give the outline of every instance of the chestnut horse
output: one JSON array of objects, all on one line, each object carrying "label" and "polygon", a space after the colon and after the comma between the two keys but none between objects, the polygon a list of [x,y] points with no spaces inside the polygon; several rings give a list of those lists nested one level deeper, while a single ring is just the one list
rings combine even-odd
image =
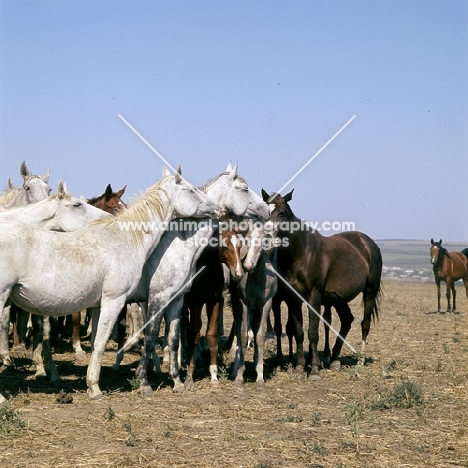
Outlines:
[{"label": "chestnut horse", "polygon": [[[212,238],[215,242],[211,242],[206,246],[196,264],[197,271],[204,269],[193,281],[190,291],[184,295],[183,320],[183,330],[186,341],[186,357],[188,368],[186,387],[190,388],[193,386],[195,365],[195,351],[200,340],[200,333],[202,326],[202,308],[206,305],[207,323],[206,339],[210,353],[210,372],[212,384],[217,384],[218,328],[218,322],[223,303],[223,292],[225,280],[222,263],[229,268],[231,278],[237,281],[243,277],[244,271],[242,264],[241,249],[244,244],[239,236],[245,233],[245,228],[242,227],[242,218],[226,216],[220,219],[220,229],[215,231]],[[230,219],[234,223],[229,223]]]},{"label": "chestnut horse", "polygon": [[[335,308],[341,322],[341,328],[331,355],[332,367],[340,367],[339,355],[354,318],[348,305],[358,294],[363,293],[364,307],[364,317],[361,323],[362,332],[361,363],[364,363],[366,339],[370,329],[371,319],[378,317],[381,288],[382,257],[379,248],[372,239],[360,232],[344,232],[326,238],[309,227],[294,215],[288,203],[292,198],[292,191],[283,197],[278,194],[269,195],[262,189],[263,200],[272,205],[271,220],[275,226],[275,233],[282,243],[276,250],[278,272],[300,295],[309,306],[309,328],[308,333],[311,355],[311,366],[310,380],[319,380],[319,370],[320,362],[317,350],[320,306],[324,304],[325,310],[330,316],[326,322],[330,323],[331,306]],[[288,317],[289,326],[287,330],[288,335],[295,334],[297,346],[297,365],[304,366],[302,312],[299,300],[293,299],[294,310],[288,313],[295,315]],[[275,322],[280,318],[280,304],[277,299],[273,305]],[[280,343],[280,324],[274,323],[278,343]],[[324,362],[329,361],[329,346],[326,341]],[[284,293],[284,284],[277,292]],[[294,297],[288,293],[288,299]]]},{"label": "chestnut horse", "polygon": [[[448,252],[442,245],[442,239],[435,243],[431,237],[431,245],[430,249],[431,261],[437,287],[438,309],[439,313],[441,309],[440,304],[441,293],[440,286],[441,281],[446,282],[447,313],[456,312],[456,297],[455,282],[460,279],[464,281],[467,296],[468,298],[468,248],[460,252]],[[451,310],[450,298],[451,296],[450,291],[452,291],[453,299],[453,307]]]}]

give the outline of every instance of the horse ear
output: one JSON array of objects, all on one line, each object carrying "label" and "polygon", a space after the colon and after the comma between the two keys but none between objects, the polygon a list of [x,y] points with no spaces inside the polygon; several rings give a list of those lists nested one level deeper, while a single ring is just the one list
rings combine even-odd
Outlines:
[{"label": "horse ear", "polygon": [[434,246],[434,241],[432,237],[430,241],[432,246],[433,244]]},{"label": "horse ear", "polygon": [[105,191],[105,197],[106,201],[110,200],[113,196],[113,191],[111,185],[112,184],[108,184]]},{"label": "horse ear", "polygon": [[126,189],[127,185],[125,185],[121,190],[116,193],[116,196],[119,198],[121,198],[123,195]]},{"label": "horse ear", "polygon": [[229,161],[225,172],[231,172],[232,170],[232,168],[231,161]]},{"label": "horse ear", "polygon": [[23,161],[20,167],[20,174],[24,179],[30,175],[29,170],[26,165],[25,161]]},{"label": "horse ear", "polygon": [[164,165],[162,168],[162,177],[166,177],[170,175],[170,173],[166,166]]},{"label": "horse ear", "polygon": [[284,201],[287,203],[291,201],[292,197],[292,196],[294,189],[292,189],[291,192],[290,192],[283,197]]},{"label": "horse ear", "polygon": [[270,196],[262,187],[261,191],[262,197],[264,202],[267,202],[270,197]]},{"label": "horse ear", "polygon": [[66,193],[66,187],[65,183],[64,183],[60,180],[58,183],[58,199],[63,199]]},{"label": "horse ear", "polygon": [[49,171],[43,176],[42,177],[43,181],[47,183],[50,176],[50,168]]},{"label": "horse ear", "polygon": [[442,243],[442,239],[440,239],[439,243],[439,247]]},{"label": "horse ear", "polygon": [[237,171],[238,165],[237,162],[233,169],[229,172],[229,178],[233,180],[235,180],[237,177]]},{"label": "horse ear", "polygon": [[8,180],[8,189],[13,190],[14,188],[14,184],[12,180],[11,179],[10,177]]}]

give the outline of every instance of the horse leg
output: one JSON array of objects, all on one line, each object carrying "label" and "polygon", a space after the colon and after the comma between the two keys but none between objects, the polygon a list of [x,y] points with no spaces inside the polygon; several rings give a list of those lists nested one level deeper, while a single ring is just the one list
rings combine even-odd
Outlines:
[{"label": "horse leg", "polygon": [[454,312],[455,314],[456,308],[456,296],[455,281],[452,280],[451,285],[452,292],[453,298],[453,305],[452,312]]},{"label": "horse leg", "polygon": [[296,370],[302,370],[305,365],[304,346],[303,347],[304,339],[303,321],[302,310],[302,301],[296,298],[293,298],[287,302],[288,306],[288,322],[286,328],[290,346],[289,355],[290,363],[293,359],[292,338],[294,335],[296,342]]},{"label": "horse leg", "polygon": [[102,364],[102,360],[106,347],[107,342],[111,334],[113,326],[117,318],[119,313],[125,305],[125,297],[112,300],[101,300],[101,304],[100,315],[94,342],[87,373],[87,378],[88,394],[90,399],[94,400],[103,398],[99,385],[99,377]]},{"label": "horse leg", "polygon": [[51,326],[49,317],[42,317],[43,331],[42,351],[42,355],[44,362],[45,370],[47,374],[50,378],[51,383],[62,381],[58,373],[54,362],[52,358],[50,343],[50,338]]},{"label": "horse leg", "polygon": [[274,319],[274,329],[276,337],[277,348],[276,367],[279,371],[282,367],[283,359],[281,339],[282,339],[282,334],[281,311],[281,304],[282,300],[277,293],[273,298],[272,303],[272,307]]},{"label": "horse leg", "polygon": [[242,386],[244,383],[243,375],[245,371],[245,355],[247,350],[248,338],[248,331],[250,327],[248,321],[248,310],[245,304],[241,301],[238,313],[240,316],[236,317],[236,327],[237,347],[236,358],[233,367],[232,377],[236,386]]},{"label": "horse leg", "polygon": [[450,293],[451,288],[452,290],[452,280],[447,278],[446,283],[447,286],[446,291],[447,304],[447,308],[446,312],[449,313],[451,312]]},{"label": "horse leg", "polygon": [[195,350],[200,340],[200,332],[202,324],[201,321],[202,303],[197,298],[193,298],[191,305],[186,307],[187,317],[186,323],[187,325],[187,359],[189,362],[187,377],[187,379],[185,384],[188,389],[193,387],[195,364]]},{"label": "horse leg", "polygon": [[[140,387],[139,387],[141,394],[147,396],[152,394],[152,389],[147,377],[148,362],[151,355],[154,364],[155,345],[159,332],[162,314],[157,314],[152,320],[149,320],[152,308],[150,303],[148,306],[148,313],[143,309],[143,315],[146,326],[144,330],[145,335],[144,338],[144,344],[140,361],[136,370],[136,377],[140,379]],[[159,356],[156,364],[160,373],[159,360]],[[153,318],[152,314],[150,318]]]},{"label": "horse leg", "polygon": [[[343,345],[350,330],[354,317],[348,304],[344,301],[338,304],[334,304],[341,323],[339,334],[336,338],[335,344],[332,351],[330,369],[339,369],[341,364],[339,358]],[[362,330],[366,329],[365,335],[367,336],[370,326],[370,319],[371,315],[366,315],[366,311],[370,306],[370,311],[372,312],[374,305],[370,300],[366,302],[365,307],[364,318],[362,324]],[[363,337],[363,342],[366,340]]]},{"label": "horse leg", "polygon": [[272,300],[270,299],[265,302],[261,311],[261,316],[259,313],[259,320],[252,320],[252,327],[254,334],[254,344],[255,348],[254,355],[254,361],[256,368],[257,377],[256,382],[259,385],[264,385],[265,381],[264,380],[264,347],[267,331],[267,323],[272,304]]},{"label": "horse leg", "polygon": [[436,279],[437,293],[437,297],[438,307],[437,312],[440,313],[440,300],[441,296],[440,287],[440,280]]},{"label": "horse leg", "polygon": [[16,347],[20,345],[20,334],[18,328],[18,315],[19,311],[16,305],[12,303],[10,311],[10,321],[13,325],[13,342],[12,347]]},{"label": "horse leg", "polygon": [[319,291],[313,289],[308,302],[313,309],[309,308],[309,328],[308,333],[311,355],[311,372],[309,376],[309,380],[314,381],[320,380],[319,372],[320,362],[317,348],[319,336],[318,329],[320,320],[318,314],[320,314],[321,299],[321,295]]},{"label": "horse leg", "polygon": [[325,367],[330,367],[330,363],[331,361],[330,356],[331,356],[329,340],[329,332],[330,326],[332,322],[332,316],[331,305],[328,304],[324,306],[323,318],[324,320],[324,351],[323,362]]},{"label": "horse leg", "polygon": [[118,347],[118,351],[116,354],[116,362],[110,367],[114,371],[118,371],[124,356],[124,352],[126,331],[127,306],[125,305],[120,312],[118,316],[117,325],[118,339],[117,337]]},{"label": "horse leg", "polygon": [[9,351],[9,334],[10,318],[10,314],[11,304],[0,309],[0,333],[0,358],[3,365],[10,365],[11,361]]},{"label": "horse leg", "polygon": [[72,345],[75,352],[75,359],[78,361],[83,361],[86,359],[86,355],[85,351],[81,348],[81,310],[72,314]]},{"label": "horse leg", "polygon": [[215,385],[219,383],[217,375],[218,369],[217,363],[218,351],[218,322],[221,303],[220,299],[217,299],[206,306],[206,308],[208,321],[206,337],[210,354],[210,361],[209,370],[211,377],[211,384]]},{"label": "horse leg", "polygon": [[[179,297],[169,305],[165,314],[166,328],[168,329],[167,336],[167,340],[169,351],[169,374],[174,383],[173,392],[178,393],[184,392],[186,387],[180,379],[180,371],[179,362],[180,354],[179,349],[181,340],[180,335],[181,313],[183,305],[183,297]],[[190,389],[190,382],[188,386]]]}]

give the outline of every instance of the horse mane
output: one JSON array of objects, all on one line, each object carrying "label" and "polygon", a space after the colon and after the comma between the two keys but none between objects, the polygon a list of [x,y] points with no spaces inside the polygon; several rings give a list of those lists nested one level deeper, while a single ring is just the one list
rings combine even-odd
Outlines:
[{"label": "horse mane", "polygon": [[[221,177],[225,175],[229,175],[230,173],[229,171],[225,171],[204,183],[202,187],[199,189],[205,193],[209,186],[210,186],[215,182]],[[237,179],[241,182],[243,183],[247,183],[247,181],[241,176],[237,175]]]},{"label": "horse mane", "polygon": [[87,203],[93,205],[94,205],[99,201],[105,197],[105,193],[101,195],[96,197],[93,197],[87,200]]},{"label": "horse mane", "polygon": [[8,189],[4,190],[2,194],[0,196],[0,204],[4,204],[5,205],[11,202],[16,196],[19,192],[21,188],[15,188],[11,189]]},{"label": "horse mane", "polygon": [[[93,221],[90,224],[115,227],[121,223],[131,225],[129,230],[133,242],[142,245],[143,236],[146,231],[141,223],[150,223],[155,220],[150,218],[150,211],[155,211],[158,217],[162,219],[164,212],[164,208],[168,204],[162,200],[161,193],[165,194],[168,199],[167,192],[162,188],[161,184],[166,181],[169,175],[148,188],[145,193],[136,199],[134,203],[125,210],[119,212],[117,215],[110,218],[104,218]],[[133,227],[131,223],[137,223]],[[150,225],[147,229],[151,229]]]},{"label": "horse mane", "polygon": [[444,257],[445,256],[450,259],[452,259],[451,258],[450,254],[446,248],[441,245],[438,246],[439,250],[439,261],[442,261]]}]

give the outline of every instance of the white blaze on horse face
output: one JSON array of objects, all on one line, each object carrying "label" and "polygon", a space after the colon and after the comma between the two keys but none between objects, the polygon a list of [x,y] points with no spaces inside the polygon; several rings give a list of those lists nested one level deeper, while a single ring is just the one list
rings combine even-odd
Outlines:
[{"label": "white blaze on horse face", "polygon": [[439,251],[438,247],[434,246],[430,248],[431,252],[431,263],[434,264],[436,263],[438,258],[439,252]]},{"label": "white blaze on horse face", "polygon": [[233,276],[237,279],[241,279],[244,274],[244,270],[243,268],[239,250],[238,246],[243,244],[242,243],[242,242],[236,234],[235,236],[231,236],[230,241],[233,246],[233,248],[235,255],[235,263],[234,274]]},{"label": "white blaze on horse face", "polygon": [[256,266],[261,254],[263,250],[263,240],[265,237],[265,233],[263,228],[254,228],[249,231],[247,236],[247,240],[248,250],[243,263],[244,265],[244,269],[249,272],[253,270]]}]

